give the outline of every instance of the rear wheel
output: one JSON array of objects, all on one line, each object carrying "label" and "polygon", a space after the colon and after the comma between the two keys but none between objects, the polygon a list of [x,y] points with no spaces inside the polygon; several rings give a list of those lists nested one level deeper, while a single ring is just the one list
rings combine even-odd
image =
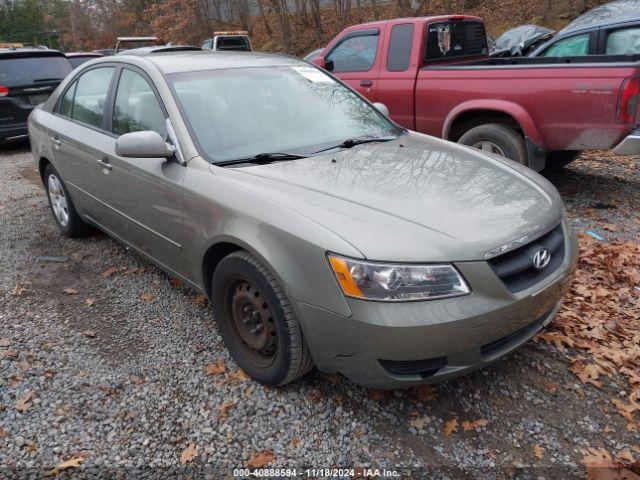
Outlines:
[{"label": "rear wheel", "polygon": [[525,141],[522,135],[512,128],[502,124],[495,123],[482,125],[472,128],[463,134],[457,142],[511,159],[528,167],[528,161]]},{"label": "rear wheel", "polygon": [[60,231],[66,236],[73,238],[84,236],[91,232],[92,228],[83,221],[77,212],[73,204],[66,187],[60,175],[52,165],[48,164],[45,170],[44,179],[44,183],[52,213]]},{"label": "rear wheel", "polygon": [[314,365],[303,336],[302,331],[284,291],[275,278],[258,260],[246,252],[234,252],[221,261],[213,274],[212,287],[212,295],[215,318],[224,341],[236,363],[251,377],[261,383],[268,385],[282,385],[292,381],[308,372]]}]

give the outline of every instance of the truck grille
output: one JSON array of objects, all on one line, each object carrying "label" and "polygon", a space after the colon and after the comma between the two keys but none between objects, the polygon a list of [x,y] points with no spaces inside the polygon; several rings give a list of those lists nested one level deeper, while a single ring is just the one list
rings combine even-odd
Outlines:
[{"label": "truck grille", "polygon": [[[565,254],[565,245],[562,225],[560,224],[548,233],[529,243],[512,251],[491,259],[488,262],[493,270],[511,292],[516,293],[526,289],[534,285],[550,275],[562,264]],[[543,249],[548,250],[551,257],[549,263],[544,267],[539,269],[534,266],[533,261],[535,254]]]}]

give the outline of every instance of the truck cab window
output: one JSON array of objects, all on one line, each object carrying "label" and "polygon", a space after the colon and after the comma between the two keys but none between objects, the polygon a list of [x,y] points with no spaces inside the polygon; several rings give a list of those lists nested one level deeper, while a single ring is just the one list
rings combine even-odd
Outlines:
[{"label": "truck cab window", "polygon": [[546,57],[559,57],[582,56],[588,55],[589,49],[590,33],[585,33],[560,40],[549,47],[542,55]]},{"label": "truck cab window", "polygon": [[606,42],[605,54],[610,55],[631,55],[640,53],[640,26],[635,26],[635,27],[620,29],[612,31],[608,34]]},{"label": "truck cab window", "polygon": [[334,61],[334,72],[355,72],[368,71],[373,65],[375,61],[378,43],[379,35],[364,35],[360,36],[350,37],[340,43],[327,55],[326,60]]},{"label": "truck cab window", "polygon": [[393,26],[389,43],[389,47],[387,61],[387,71],[406,71],[409,67],[414,28],[414,24],[402,24]]},{"label": "truck cab window", "polygon": [[437,60],[454,57],[459,57],[485,55],[487,54],[486,32],[483,24],[478,22],[448,21],[433,23],[428,26],[427,36],[426,61],[433,60]]}]

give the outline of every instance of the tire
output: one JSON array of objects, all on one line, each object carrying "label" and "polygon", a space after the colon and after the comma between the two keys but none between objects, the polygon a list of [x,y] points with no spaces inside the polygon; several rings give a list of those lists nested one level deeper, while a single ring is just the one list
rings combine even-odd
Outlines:
[{"label": "tire", "polygon": [[287,384],[304,375],[314,366],[310,352],[305,342],[302,331],[293,311],[288,298],[276,279],[265,266],[247,252],[239,251],[227,256],[219,263],[213,274],[211,295],[215,319],[218,325],[221,336],[235,361],[251,378],[265,385],[274,386]]},{"label": "tire", "polygon": [[549,152],[546,157],[546,164],[545,169],[549,171],[554,171],[561,170],[565,166],[571,163],[577,159],[582,151],[566,150],[564,151],[557,151]]},{"label": "tire", "polygon": [[529,165],[525,141],[522,135],[512,128],[502,124],[493,123],[481,125],[472,128],[466,132],[459,138],[458,143],[478,148],[484,143],[493,147],[491,153],[500,155],[515,161],[528,167]]},{"label": "tire", "polygon": [[62,178],[52,164],[48,164],[45,170],[43,181],[53,216],[61,233],[70,238],[76,238],[85,236],[92,232],[93,229],[81,219],[72,202],[71,198]]}]

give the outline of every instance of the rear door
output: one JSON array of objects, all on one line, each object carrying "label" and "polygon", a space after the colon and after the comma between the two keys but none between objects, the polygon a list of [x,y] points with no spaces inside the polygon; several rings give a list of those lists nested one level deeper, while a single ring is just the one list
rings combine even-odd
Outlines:
[{"label": "rear door", "polygon": [[381,31],[378,27],[348,32],[335,43],[324,57],[325,64],[332,62],[334,67],[330,71],[340,79],[365,96],[371,101],[377,101],[379,58]]},{"label": "rear door", "polygon": [[16,51],[0,55],[0,136],[3,130],[7,133],[3,136],[7,137],[23,128],[26,135],[26,123],[31,110],[37,105],[46,101],[55,88],[72,70],[70,63],[63,55],[50,52],[24,52]]}]

